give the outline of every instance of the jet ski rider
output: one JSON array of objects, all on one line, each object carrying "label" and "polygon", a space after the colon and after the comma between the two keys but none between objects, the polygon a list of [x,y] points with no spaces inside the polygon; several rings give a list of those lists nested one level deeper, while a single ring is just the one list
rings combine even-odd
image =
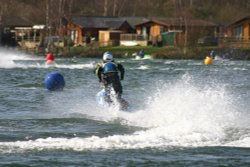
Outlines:
[{"label": "jet ski rider", "polygon": [[99,82],[102,82],[105,88],[105,92],[106,91],[108,87],[111,83],[117,96],[118,100],[121,99],[121,96],[123,92],[122,86],[120,81],[124,79],[124,76],[125,70],[122,64],[119,63],[114,61],[112,53],[108,52],[105,52],[103,55],[103,61],[97,64],[96,70],[95,70],[97,77],[98,75]]}]

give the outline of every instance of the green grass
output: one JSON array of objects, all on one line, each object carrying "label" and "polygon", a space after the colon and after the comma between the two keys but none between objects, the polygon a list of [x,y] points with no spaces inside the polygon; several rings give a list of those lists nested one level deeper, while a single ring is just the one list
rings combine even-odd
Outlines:
[{"label": "green grass", "polygon": [[[220,53],[221,54],[227,52],[229,51],[227,50],[233,50],[233,48],[208,47],[203,46],[189,47],[185,48],[186,52],[184,52],[184,48],[178,47],[163,47],[143,46],[116,46],[112,47],[101,47],[97,48],[91,47],[71,47],[69,51],[65,54],[68,56],[92,57],[101,57],[104,52],[108,51],[112,53],[117,57],[130,58],[134,57],[134,55],[133,54],[138,52],[142,49],[144,50],[145,54],[149,54],[150,55],[154,58],[171,59],[203,59],[209,54],[211,50],[215,50],[216,53]],[[244,56],[242,57],[237,56],[237,59],[246,59],[244,60],[250,59],[250,50],[249,48],[247,49],[239,49],[237,50],[237,54],[241,54]]]}]

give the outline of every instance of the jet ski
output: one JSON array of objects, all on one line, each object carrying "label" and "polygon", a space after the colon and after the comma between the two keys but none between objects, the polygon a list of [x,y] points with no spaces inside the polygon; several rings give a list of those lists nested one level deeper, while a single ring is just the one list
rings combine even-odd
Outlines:
[{"label": "jet ski", "polygon": [[118,110],[127,110],[128,108],[128,102],[124,99],[120,97],[118,98],[112,86],[111,85],[105,90],[104,88],[96,94],[96,100],[97,106],[102,108],[117,107],[120,109]]}]

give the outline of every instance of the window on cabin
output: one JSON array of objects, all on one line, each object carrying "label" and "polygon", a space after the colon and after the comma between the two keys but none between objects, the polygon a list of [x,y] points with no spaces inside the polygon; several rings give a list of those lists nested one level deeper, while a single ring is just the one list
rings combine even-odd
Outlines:
[{"label": "window on cabin", "polygon": [[239,25],[241,26],[237,26],[233,31],[233,37],[238,41],[242,40],[243,38],[243,25]]},{"label": "window on cabin", "polygon": [[249,23],[248,28],[249,28],[248,33],[248,40],[250,40],[250,25]]},{"label": "window on cabin", "polygon": [[147,35],[147,27],[143,26],[142,29],[142,35],[146,37]]},{"label": "window on cabin", "polygon": [[161,35],[164,31],[165,32],[164,26],[160,26],[160,33]]},{"label": "window on cabin", "polygon": [[5,34],[10,33],[10,28],[8,27],[4,27],[4,31],[3,31]]},{"label": "window on cabin", "polygon": [[120,33],[118,32],[110,32],[110,40],[119,40],[120,38]]}]

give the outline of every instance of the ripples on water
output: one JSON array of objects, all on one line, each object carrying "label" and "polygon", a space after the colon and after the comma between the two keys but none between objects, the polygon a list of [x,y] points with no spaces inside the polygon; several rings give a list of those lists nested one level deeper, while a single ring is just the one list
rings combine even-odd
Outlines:
[{"label": "ripples on water", "polygon": [[[130,104],[129,112],[119,111],[115,108],[106,109],[102,110],[95,105],[95,95],[101,88],[93,71],[93,65],[100,60],[78,58],[76,63],[69,59],[56,58],[56,64],[52,67],[45,65],[44,58],[1,49],[0,66],[0,88],[1,92],[0,101],[0,164],[4,165],[57,166],[185,166],[214,166],[218,165],[231,166],[250,166],[250,152],[249,104],[250,94],[250,63],[246,61],[239,61],[217,60],[213,65],[205,66],[202,61],[186,60],[144,60],[120,59],[126,69],[126,76],[123,82],[124,92],[124,98],[128,100]],[[51,71],[58,71],[64,76],[66,83],[64,91],[58,92],[48,92],[43,85],[44,77]]]}]

